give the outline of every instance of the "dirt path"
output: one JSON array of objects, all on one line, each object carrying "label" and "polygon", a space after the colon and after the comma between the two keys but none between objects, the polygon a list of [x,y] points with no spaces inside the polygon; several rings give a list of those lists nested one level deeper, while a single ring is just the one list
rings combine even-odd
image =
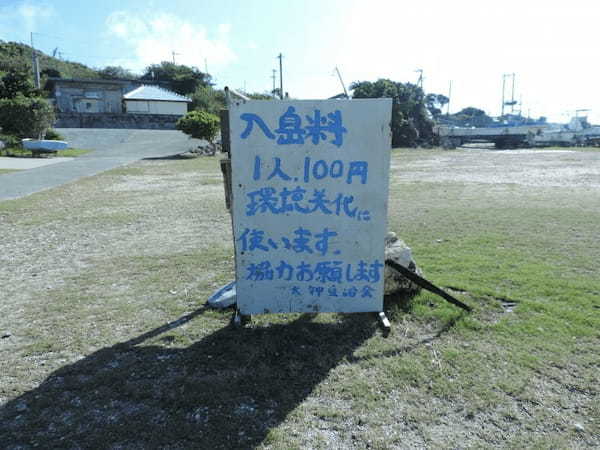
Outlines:
[{"label": "dirt path", "polygon": [[0,179],[0,200],[12,199],[21,197],[68,183],[83,177],[89,176],[138,160],[146,158],[158,158],[181,153],[199,144],[199,140],[191,140],[180,131],[158,130],[89,129],[58,129],[60,133],[65,136],[71,147],[93,150],[92,152],[72,160],[4,175]]}]

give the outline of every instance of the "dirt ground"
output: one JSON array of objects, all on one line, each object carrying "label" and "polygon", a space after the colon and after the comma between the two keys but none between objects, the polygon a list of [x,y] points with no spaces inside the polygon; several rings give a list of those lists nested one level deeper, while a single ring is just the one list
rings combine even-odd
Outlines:
[{"label": "dirt ground", "polygon": [[[233,278],[231,231],[217,159],[167,157],[142,161],[15,201],[0,202],[0,437],[7,448],[322,448],[449,448],[486,447],[590,448],[600,446],[597,351],[600,335],[589,329],[600,292],[597,277],[600,151],[403,150],[392,158],[391,226],[409,242],[428,276],[478,308],[471,319],[432,297],[422,296],[411,313],[391,313],[395,329],[391,338],[384,339],[371,317],[264,317],[242,334],[228,327],[230,312],[203,311],[201,306],[212,291]],[[526,258],[560,261],[560,275]],[[501,299],[516,301],[516,313],[507,315]],[[563,296],[583,302],[567,307],[558,287],[570,288]],[[549,298],[557,310],[545,310]],[[523,209],[522,222],[512,221]]]},{"label": "dirt ground", "polygon": [[436,152],[429,157],[411,160],[409,165],[403,167],[401,162],[396,162],[393,167],[399,170],[400,176],[404,181],[423,182],[460,182],[464,183],[509,184],[537,187],[579,187],[592,190],[600,188],[600,152],[591,151],[587,152],[555,149],[544,150],[538,149],[497,150],[471,148],[467,150],[449,151],[444,153]]}]

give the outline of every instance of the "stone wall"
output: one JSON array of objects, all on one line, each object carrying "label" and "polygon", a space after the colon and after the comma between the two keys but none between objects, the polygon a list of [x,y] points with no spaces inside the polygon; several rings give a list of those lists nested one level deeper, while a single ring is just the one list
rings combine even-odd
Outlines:
[{"label": "stone wall", "polygon": [[171,130],[175,129],[175,123],[181,116],[161,114],[108,113],[60,113],[59,111],[54,127],[59,128],[102,128],[135,129],[156,129]]}]

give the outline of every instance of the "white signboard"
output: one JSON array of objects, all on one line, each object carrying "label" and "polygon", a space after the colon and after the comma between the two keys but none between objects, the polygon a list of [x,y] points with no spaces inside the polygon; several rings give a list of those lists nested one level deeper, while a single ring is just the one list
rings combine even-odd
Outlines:
[{"label": "white signboard", "polygon": [[384,237],[386,233],[390,147],[391,99],[366,99],[361,100],[293,101],[253,101],[231,106],[230,113],[233,213],[235,247],[237,304],[242,314],[297,312],[356,312],[381,311],[383,305]]}]

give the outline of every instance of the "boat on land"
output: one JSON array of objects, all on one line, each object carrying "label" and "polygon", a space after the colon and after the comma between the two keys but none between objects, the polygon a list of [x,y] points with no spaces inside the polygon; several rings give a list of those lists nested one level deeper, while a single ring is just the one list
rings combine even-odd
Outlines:
[{"label": "boat on land", "polygon": [[447,149],[452,149],[468,143],[480,143],[489,142],[494,143],[497,148],[545,147],[550,146],[600,146],[600,126],[593,126],[588,123],[586,117],[573,117],[569,124],[556,126],[546,124],[514,126],[470,128],[442,125],[434,127],[434,132],[438,135],[441,145]]},{"label": "boat on land", "polygon": [[44,152],[54,152],[68,148],[68,143],[64,141],[52,140],[39,140],[27,138],[22,140],[22,144],[24,148],[30,150],[34,150]]}]

